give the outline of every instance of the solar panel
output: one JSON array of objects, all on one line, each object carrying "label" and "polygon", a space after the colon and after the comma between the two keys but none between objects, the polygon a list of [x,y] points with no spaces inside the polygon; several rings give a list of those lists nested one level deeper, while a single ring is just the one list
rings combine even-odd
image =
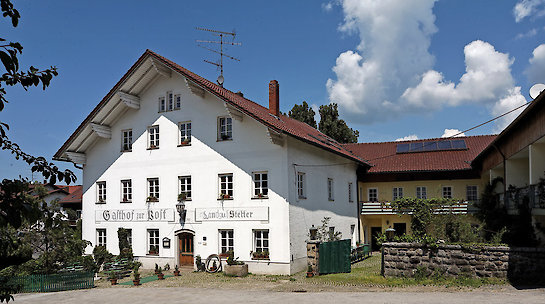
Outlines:
[{"label": "solar panel", "polygon": [[452,148],[455,149],[467,149],[467,148],[466,144],[464,140],[452,140]]},{"label": "solar panel", "polygon": [[451,141],[449,140],[442,140],[437,142],[438,146],[438,150],[448,150],[452,149]]},{"label": "solar panel", "polygon": [[397,144],[396,153],[404,153],[409,152],[409,144],[407,143],[403,144]]},{"label": "solar panel", "polygon": [[425,142],[423,146],[423,150],[426,151],[433,151],[437,150],[437,142],[433,141],[431,142]]},{"label": "solar panel", "polygon": [[410,147],[409,151],[412,152],[417,152],[422,151],[423,147],[423,143],[421,142],[418,142],[414,143],[410,143]]}]

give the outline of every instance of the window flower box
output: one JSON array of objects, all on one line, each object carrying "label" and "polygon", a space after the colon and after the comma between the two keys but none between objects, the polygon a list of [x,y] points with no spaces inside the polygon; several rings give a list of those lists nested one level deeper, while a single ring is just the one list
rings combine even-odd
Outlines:
[{"label": "window flower box", "polygon": [[159,251],[159,248],[156,246],[151,246],[148,253],[150,255],[158,255]]},{"label": "window flower box", "polygon": [[187,139],[183,139],[182,141],[181,139],[180,146],[186,146],[191,145],[191,141]]},{"label": "window flower box", "polygon": [[219,199],[223,199],[221,200],[227,199],[231,199],[231,196],[229,194],[221,193],[219,197]]},{"label": "window flower box", "polygon": [[187,200],[187,194],[184,192],[183,192],[179,194],[178,197],[178,201],[183,201]]},{"label": "window flower box", "polygon": [[269,252],[267,251],[262,251],[260,252],[252,252],[252,259],[255,260],[269,260]]},{"label": "window flower box", "polygon": [[146,201],[149,202],[158,202],[159,200],[158,198],[153,196],[149,196]]}]

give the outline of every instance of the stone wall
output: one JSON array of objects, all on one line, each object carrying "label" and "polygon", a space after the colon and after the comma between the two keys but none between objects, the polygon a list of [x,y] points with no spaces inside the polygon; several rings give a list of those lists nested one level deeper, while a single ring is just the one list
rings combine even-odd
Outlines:
[{"label": "stone wall", "polygon": [[[313,274],[315,275],[319,275],[319,246],[321,242],[320,241],[310,240],[311,241],[307,241],[307,266],[311,265]],[[308,269],[304,270],[307,271]]]},{"label": "stone wall", "polygon": [[425,271],[427,275],[436,272],[449,276],[466,275],[480,277],[487,277],[508,278],[512,280],[523,280],[542,279],[545,269],[545,248],[527,248],[505,247],[501,246],[493,247],[465,248],[459,245],[440,245],[436,248],[430,248],[420,244],[404,243],[383,243],[383,274],[387,277],[413,277],[417,271]]}]

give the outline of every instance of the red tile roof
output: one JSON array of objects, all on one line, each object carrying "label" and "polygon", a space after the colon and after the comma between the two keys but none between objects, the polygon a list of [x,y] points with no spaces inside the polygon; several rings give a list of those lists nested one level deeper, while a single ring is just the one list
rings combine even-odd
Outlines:
[{"label": "red tile roof", "polygon": [[82,201],[83,186],[79,185],[77,186],[67,186],[70,190],[70,194],[69,194],[59,201],[59,204],[68,203],[81,203]]},{"label": "red tile roof", "polygon": [[306,124],[283,115],[277,117],[269,113],[268,109],[212,82],[188,70],[150,50],[146,51],[94,109],[65,143],[57,152],[54,156],[54,159],[62,160],[62,154],[71,142],[83,128],[86,124],[90,122],[96,114],[117,90],[122,84],[143,61],[149,56],[153,57],[216,96],[246,114],[268,127],[277,132],[286,134],[307,143],[324,149],[362,164],[369,165],[361,158],[356,156],[346,149],[339,143],[315,129]]},{"label": "red tile roof", "polygon": [[471,161],[495,139],[497,135],[483,135],[479,136],[456,137],[456,139],[464,139],[468,149],[464,150],[436,151],[408,153],[396,153],[396,147],[398,143],[425,142],[441,140],[437,138],[420,140],[392,142],[370,143],[344,144],[343,146],[358,156],[366,159],[372,166],[368,172],[373,173],[406,172],[454,171],[471,169]]}]

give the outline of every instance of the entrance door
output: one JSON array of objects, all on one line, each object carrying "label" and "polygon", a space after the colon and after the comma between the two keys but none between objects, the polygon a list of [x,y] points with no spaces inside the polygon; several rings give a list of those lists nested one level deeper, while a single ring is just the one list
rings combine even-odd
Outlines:
[{"label": "entrance door", "polygon": [[395,235],[397,236],[401,236],[405,234],[406,234],[406,223],[394,223]]},{"label": "entrance door", "polygon": [[379,247],[377,243],[377,239],[382,232],[382,227],[371,227],[371,247],[372,251],[375,251],[379,249]]},{"label": "entrance door", "polygon": [[180,265],[187,265],[192,266],[193,264],[193,235],[189,233],[181,233],[179,236],[179,255]]}]

